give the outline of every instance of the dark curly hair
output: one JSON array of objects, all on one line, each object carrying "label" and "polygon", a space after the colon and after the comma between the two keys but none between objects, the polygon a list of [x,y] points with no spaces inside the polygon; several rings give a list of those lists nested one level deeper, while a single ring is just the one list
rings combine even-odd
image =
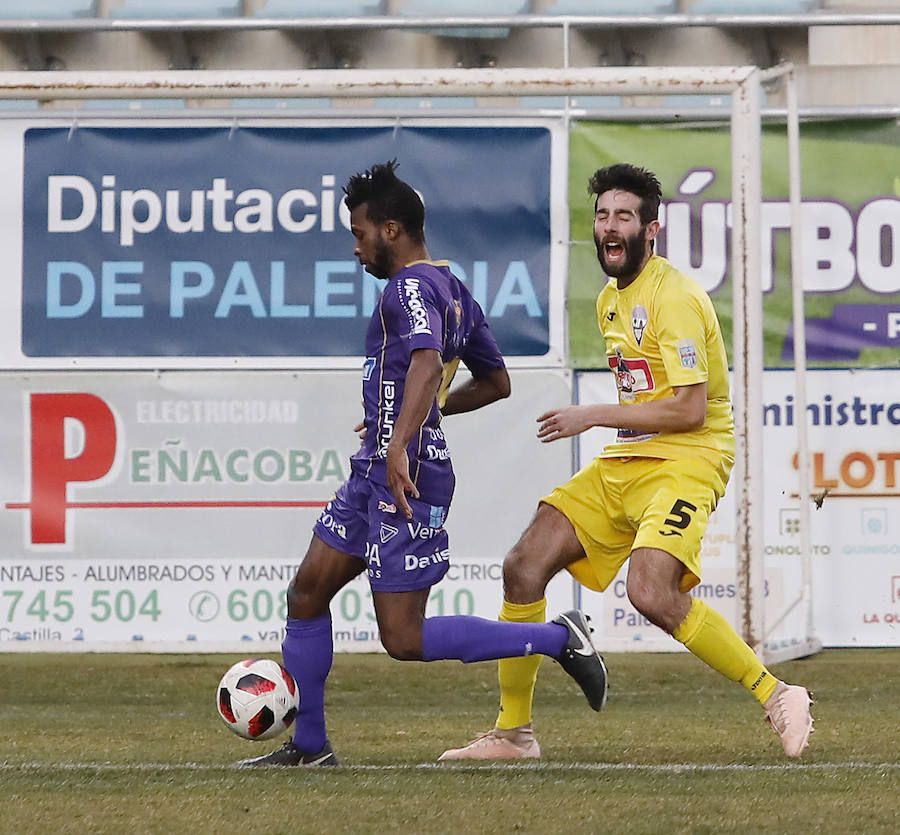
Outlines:
[{"label": "dark curly hair", "polygon": [[641,222],[644,226],[657,218],[662,195],[660,182],[653,173],[646,169],[625,163],[620,163],[596,170],[589,180],[588,193],[598,197],[609,190],[622,190],[638,196],[641,200],[640,216]]},{"label": "dark curly hair", "polygon": [[424,242],[424,222],[425,210],[421,199],[412,187],[397,177],[395,171],[398,165],[396,159],[382,164],[376,164],[363,173],[353,174],[343,188],[347,208],[351,211],[366,203],[366,216],[372,222],[378,224],[391,220],[396,220],[402,225],[410,238],[419,243]]}]

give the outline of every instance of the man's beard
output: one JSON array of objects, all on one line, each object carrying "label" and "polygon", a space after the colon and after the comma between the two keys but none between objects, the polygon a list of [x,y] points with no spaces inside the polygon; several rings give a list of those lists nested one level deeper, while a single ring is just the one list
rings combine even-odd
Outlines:
[{"label": "man's beard", "polygon": [[618,263],[610,264],[606,259],[605,246],[595,233],[594,237],[598,259],[605,274],[612,278],[632,278],[636,277],[646,254],[646,244],[645,229],[643,225],[639,231],[629,237],[607,236],[607,241],[611,240],[621,244],[625,253],[625,258]]},{"label": "man's beard", "polygon": [[392,261],[388,243],[380,236],[376,243],[373,259],[366,267],[366,271],[373,275],[376,279],[389,279],[391,276],[391,267]]}]

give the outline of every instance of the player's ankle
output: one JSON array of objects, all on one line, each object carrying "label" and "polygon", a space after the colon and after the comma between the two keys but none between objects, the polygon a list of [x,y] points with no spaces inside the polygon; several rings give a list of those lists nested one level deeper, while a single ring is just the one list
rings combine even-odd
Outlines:
[{"label": "player's ankle", "polygon": [[789,686],[781,680],[778,680],[772,693],[763,705],[763,707],[767,709],[774,705],[775,701],[781,693],[785,691]]}]

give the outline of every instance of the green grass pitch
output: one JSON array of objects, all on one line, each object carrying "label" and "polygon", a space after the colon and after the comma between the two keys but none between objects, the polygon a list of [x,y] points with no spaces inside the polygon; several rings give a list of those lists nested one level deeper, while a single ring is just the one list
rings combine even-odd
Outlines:
[{"label": "green grass pitch", "polygon": [[543,664],[536,697],[536,729],[545,754],[539,763],[503,765],[435,764],[443,748],[461,744],[492,725],[497,705],[496,664],[405,664],[381,655],[337,655],[328,692],[329,733],[344,768],[239,772],[231,764],[281,744],[248,742],[230,734],[216,713],[214,696],[219,677],[238,656],[204,655],[4,654],[0,704],[0,833],[195,833],[245,831],[268,833],[711,833],[715,832],[892,833],[900,832],[900,700],[897,693],[898,649],[880,650],[830,650],[773,668],[781,678],[804,683],[814,692],[816,725],[811,747],[801,761],[787,761],[752,697],[687,654],[608,654],[611,685],[609,703],[602,712],[593,714],[574,685],[552,661]]}]

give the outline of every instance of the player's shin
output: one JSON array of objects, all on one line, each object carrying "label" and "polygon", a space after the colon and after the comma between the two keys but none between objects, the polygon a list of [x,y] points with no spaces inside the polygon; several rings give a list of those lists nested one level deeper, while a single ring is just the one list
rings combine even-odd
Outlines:
[{"label": "player's shin", "polygon": [[[532,704],[538,670],[542,660],[541,655],[518,658],[502,659],[498,662],[498,675],[500,690],[500,704],[496,727],[502,729],[511,729],[530,724],[532,720]],[[505,600],[499,617],[500,621],[540,623],[544,622],[546,617],[546,598],[536,602],[527,604],[514,604]]]},{"label": "player's shin", "polygon": [[300,703],[292,741],[304,752],[317,752],[323,748],[327,740],[324,707],[325,683],[333,662],[333,637],[331,615],[327,614],[310,620],[288,618],[285,637],[282,648],[284,666],[296,680],[300,694]]},{"label": "player's shin", "polygon": [[469,663],[480,661],[540,654],[555,657],[561,653],[567,639],[566,629],[555,623],[507,623],[489,620],[474,616],[453,615],[428,618],[424,621],[422,631],[422,658],[426,661],[454,659]]},{"label": "player's shin", "polygon": [[684,620],[673,632],[673,636],[702,661],[731,680],[739,682],[762,704],[771,696],[778,681],[764,666],[752,650],[733,629],[724,617],[698,598],[693,598],[690,609]]}]

